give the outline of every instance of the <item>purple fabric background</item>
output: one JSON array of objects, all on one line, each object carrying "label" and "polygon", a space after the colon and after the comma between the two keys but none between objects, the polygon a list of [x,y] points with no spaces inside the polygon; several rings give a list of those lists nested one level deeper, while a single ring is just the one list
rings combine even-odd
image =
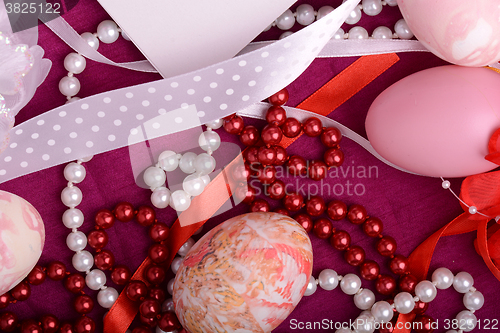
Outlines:
[{"label": "purple fabric background", "polygon": [[[386,166],[352,141],[345,139],[341,144],[346,157],[344,166],[377,166],[378,177],[360,178],[349,176],[329,180],[329,184],[362,184],[366,190],[362,196],[343,195],[338,198],[349,204],[363,204],[371,215],[383,219],[385,234],[393,236],[398,242],[398,253],[408,255],[430,235],[463,211],[451,193],[442,189],[440,180],[406,174]],[[86,217],[86,222],[80,230],[87,232],[92,230],[94,213],[103,208],[112,209],[119,201],[129,201],[137,207],[149,203],[150,191],[139,188],[134,183],[127,148],[95,156],[86,166],[87,178],[79,186],[85,197],[80,207]],[[71,261],[72,253],[64,243],[68,232],[60,220],[65,208],[60,201],[60,193],[66,184],[62,174],[62,165],[1,184],[0,189],[17,194],[32,203],[40,213],[46,226],[46,243],[40,264],[44,265],[54,260],[61,260],[72,272]],[[455,273],[465,270],[473,275],[476,287],[485,295],[486,305],[475,315],[483,321],[500,317],[497,301],[500,296],[499,282],[495,279],[474,249],[475,233],[443,238],[437,246],[430,271],[442,266],[447,267]],[[419,70],[445,63],[431,54],[399,54],[401,60],[336,110],[329,116],[365,136],[364,120],[370,104],[380,92],[398,80]],[[72,50],[47,28],[40,26],[39,45],[47,51],[45,57],[53,61],[53,67],[47,79],[38,90],[34,98],[19,114],[16,121],[20,123],[63,104],[65,99],[58,90],[58,82],[64,74],[63,59]],[[356,318],[360,311],[355,308],[351,297],[338,290],[327,292],[319,288],[314,295],[303,299],[291,315],[275,332],[291,332],[290,320],[307,321],[320,321],[325,319],[341,322]],[[32,295],[29,300],[8,307],[22,318],[38,318],[47,313],[53,313],[63,320],[75,320],[78,316],[70,306],[74,296],[67,292],[61,282],[47,281],[43,285],[32,288]],[[86,70],[77,76],[83,85],[78,97],[84,97],[110,90],[160,79],[159,75],[134,72],[88,61]],[[146,256],[150,242],[146,230],[133,222],[125,224],[118,223],[108,231],[110,238],[108,248],[115,254],[116,264],[126,264],[134,271]],[[288,105],[296,106],[355,60],[355,58],[317,59],[304,74],[288,87],[291,96]],[[64,17],[79,33],[96,31],[98,23],[109,17],[96,1],[80,0],[79,4]],[[315,255],[313,273],[316,278],[322,269],[333,268],[341,274],[358,273],[357,269],[346,264],[341,253],[333,249],[327,242],[311,236]],[[445,319],[453,319],[458,312],[463,310],[462,297],[452,289],[438,292],[438,297],[430,306],[428,314],[439,321],[439,333],[444,331]],[[342,220],[333,225],[350,233],[354,244],[359,244],[366,250],[367,258],[376,260],[383,267],[382,271],[388,273],[387,261],[374,251],[375,240],[365,237],[360,228]],[[132,44],[121,38],[112,45],[101,44],[99,51],[118,62],[144,59]],[[303,137],[289,148],[289,154],[299,154],[308,159],[320,158],[324,150],[318,139]],[[393,26],[401,15],[398,9],[385,6],[380,16],[372,18],[364,15],[359,24],[371,31],[379,25]],[[228,218],[248,211],[248,207],[242,204],[206,223],[205,231]],[[158,211],[158,219],[171,225],[176,217],[171,209]],[[102,318],[104,311],[97,304],[90,316],[97,320],[97,332],[102,331]],[[259,40],[275,39],[282,33],[276,27],[259,36]],[[309,0],[316,9],[325,4],[337,6],[341,1]],[[218,130],[224,141],[237,142],[236,138]],[[461,179],[452,180],[452,188],[458,193]],[[363,287],[374,289],[374,284],[363,281]],[[334,194],[325,194],[325,200],[334,199]],[[262,128],[263,123],[249,120],[245,123],[255,123]],[[273,208],[278,208],[279,202],[271,202]]]}]

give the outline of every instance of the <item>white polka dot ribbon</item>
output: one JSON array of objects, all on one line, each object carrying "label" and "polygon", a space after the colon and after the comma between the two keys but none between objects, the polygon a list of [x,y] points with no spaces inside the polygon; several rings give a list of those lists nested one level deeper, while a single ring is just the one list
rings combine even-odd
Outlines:
[{"label": "white polka dot ribbon", "polygon": [[[291,83],[305,70],[335,33],[360,0],[348,0],[324,18],[286,38],[254,51],[202,69],[175,77],[103,93],[64,105],[27,121],[14,128],[11,133],[11,143],[0,157],[0,183],[21,176],[70,161],[127,146],[131,144],[196,127],[199,122],[206,123],[226,116],[262,100]],[[193,119],[193,112],[182,112],[196,110],[197,119]]]}]

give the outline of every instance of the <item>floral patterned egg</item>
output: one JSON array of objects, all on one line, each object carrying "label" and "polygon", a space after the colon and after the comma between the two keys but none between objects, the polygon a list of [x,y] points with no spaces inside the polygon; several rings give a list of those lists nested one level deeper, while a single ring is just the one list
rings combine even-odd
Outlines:
[{"label": "floral patterned egg", "polygon": [[280,214],[259,212],[240,215],[230,219],[211,230],[194,245],[184,260],[175,278],[173,298],[177,315],[184,328],[192,333],[229,332],[270,332],[285,320],[301,299],[306,289],[312,270],[312,249],[309,237],[303,228],[292,218]]},{"label": "floral patterned egg", "polygon": [[13,194],[4,191],[0,191],[0,296],[14,287],[25,278],[36,264],[41,255],[45,239],[45,231],[43,222],[39,213],[29,202]]}]

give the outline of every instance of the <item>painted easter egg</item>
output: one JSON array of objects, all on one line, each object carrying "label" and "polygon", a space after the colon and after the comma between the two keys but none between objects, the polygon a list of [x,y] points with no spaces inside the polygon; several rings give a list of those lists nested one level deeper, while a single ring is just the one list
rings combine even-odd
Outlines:
[{"label": "painted easter egg", "polygon": [[311,274],[313,257],[310,240],[304,229],[292,218],[276,213],[259,212],[244,214],[230,219],[211,230],[195,244],[185,258],[175,278],[173,298],[177,315],[184,328],[192,333],[229,332],[270,332],[275,328],[290,314],[304,294]]},{"label": "painted easter egg", "polygon": [[449,65],[425,70],[411,75],[395,83],[380,94],[371,105],[366,120],[366,130],[368,138],[375,149],[384,158],[400,167],[418,174],[436,177],[463,177],[488,171],[498,166],[486,160],[489,139],[495,130],[500,128],[500,74],[485,68],[474,68]]},{"label": "painted easter egg", "polygon": [[439,57],[449,62],[460,65],[477,67],[492,64],[500,60],[500,19],[500,5],[497,1],[485,0],[438,0],[397,0],[400,9],[408,25],[416,37],[432,52]]},{"label": "painted easter egg", "polygon": [[45,231],[43,222],[39,213],[29,202],[20,197],[5,191],[0,191],[0,295],[10,290],[25,278],[36,264],[41,255],[45,239]]}]

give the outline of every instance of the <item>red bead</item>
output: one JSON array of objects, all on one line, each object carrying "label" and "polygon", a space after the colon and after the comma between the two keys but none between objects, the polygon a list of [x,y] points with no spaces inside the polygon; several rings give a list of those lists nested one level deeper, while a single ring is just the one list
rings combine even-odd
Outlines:
[{"label": "red bead", "polygon": [[309,168],[308,173],[310,178],[317,181],[321,180],[325,178],[327,174],[327,167],[325,163],[323,161],[319,160],[313,160],[310,165]]},{"label": "red bead", "polygon": [[103,210],[99,210],[95,217],[95,224],[101,228],[103,229],[107,229],[113,226],[115,221],[115,217],[113,213],[109,210],[105,209],[101,209]]},{"label": "red bead", "polygon": [[304,231],[309,232],[312,230],[313,226],[313,222],[310,216],[306,214],[299,214],[294,217],[294,219],[306,230]]},{"label": "red bead", "polygon": [[237,135],[241,133],[244,127],[244,123],[243,118],[237,115],[234,115],[228,119],[224,119],[223,126],[226,132],[230,134]]},{"label": "red bead", "polygon": [[312,196],[306,203],[306,210],[309,215],[314,217],[323,214],[326,208],[326,206],[324,200],[319,196]]},{"label": "red bead", "polygon": [[110,269],[114,266],[115,262],[115,258],[113,254],[108,250],[102,250],[102,251],[96,254],[94,258],[95,265],[101,270],[106,270]]},{"label": "red bead", "polygon": [[396,283],[395,279],[391,276],[387,275],[380,275],[377,280],[376,283],[376,289],[380,294],[385,295],[391,295],[396,289]]},{"label": "red bead", "polygon": [[265,166],[269,165],[273,165],[276,160],[276,152],[274,148],[265,146],[263,146],[259,148],[258,153],[258,162]]},{"label": "red bead", "polygon": [[324,129],[322,133],[321,134],[321,141],[326,147],[331,148],[335,147],[336,146],[340,143],[342,136],[340,130],[335,127],[329,127],[325,129]]},{"label": "red bead", "polygon": [[248,184],[244,184],[242,185],[237,187],[235,191],[234,192],[234,196],[237,202],[234,203],[237,203],[242,202],[249,205],[250,204],[255,200],[256,192],[256,191],[253,187]]},{"label": "red bead", "polygon": [[354,245],[347,249],[345,253],[344,252],[344,257],[347,263],[352,266],[358,266],[364,262],[365,258],[365,251],[360,246]]},{"label": "red bead", "polygon": [[94,230],[89,233],[87,237],[88,243],[92,248],[96,249],[100,249],[104,248],[107,244],[109,240],[109,238],[107,234],[104,230]]},{"label": "red bead", "polygon": [[30,286],[27,282],[23,281],[17,285],[10,291],[11,295],[15,300],[20,301],[24,301],[28,299],[31,294],[31,290]]},{"label": "red bead", "polygon": [[293,118],[287,118],[281,127],[282,129],[283,135],[289,138],[293,138],[298,136],[300,134],[302,129],[302,125],[297,119]]},{"label": "red bead", "polygon": [[2,309],[6,307],[10,304],[12,298],[9,292],[6,293],[0,296],[0,309]]},{"label": "red bead", "polygon": [[323,129],[321,121],[317,118],[315,117],[311,117],[307,119],[306,119],[303,126],[304,126],[304,132],[307,136],[314,137],[321,135]]},{"label": "red bead", "polygon": [[169,233],[169,229],[167,225],[165,223],[159,222],[158,223],[154,223],[150,228],[149,233],[150,237],[153,241],[158,242],[165,241],[168,237]]},{"label": "red bead", "polygon": [[264,143],[270,145],[274,145],[279,144],[283,136],[283,134],[281,128],[274,124],[268,124],[262,129],[261,136]]},{"label": "red bead", "polygon": [[80,295],[75,298],[75,299],[73,303],[75,309],[78,313],[82,314],[86,314],[91,312],[94,306],[94,302],[91,297],[90,297],[86,295]]},{"label": "red bead", "polygon": [[302,195],[297,193],[290,193],[292,194],[287,194],[283,200],[283,204],[287,210],[292,211],[296,211],[300,210],[303,206],[304,204],[304,200]]},{"label": "red bead", "polygon": [[154,209],[148,206],[140,206],[138,210],[136,216],[137,221],[140,225],[145,226],[149,226],[155,222],[156,218],[156,214],[154,210]]},{"label": "red bead", "polygon": [[324,161],[328,167],[338,167],[342,165],[344,161],[344,154],[340,149],[336,148],[330,148],[324,153],[323,157]]},{"label": "red bead", "polygon": [[95,331],[95,322],[90,318],[86,316],[83,316],[76,320],[74,327],[75,333],[94,333]]},{"label": "red bead", "polygon": [[366,260],[359,266],[360,268],[360,273],[362,278],[366,280],[376,280],[380,273],[380,269],[379,264],[372,260]]},{"label": "red bead", "polygon": [[299,156],[295,155],[294,155],[289,158],[289,159],[287,163],[287,169],[290,174],[294,176],[304,175],[307,174],[307,165],[305,159]]},{"label": "red bead", "polygon": [[425,303],[421,301],[417,301],[416,303],[415,301],[415,306],[412,312],[413,313],[419,315],[423,315],[427,310],[429,306],[429,303]]},{"label": "red bead", "polygon": [[127,285],[126,290],[126,294],[129,299],[133,301],[138,301],[142,299],[147,296],[147,293],[148,289],[145,283],[141,281],[132,281]]},{"label": "red bead", "polygon": [[313,231],[316,236],[321,239],[327,239],[332,236],[333,230],[333,226],[331,222],[328,219],[324,218],[320,218],[314,222]]},{"label": "red bead", "polygon": [[73,273],[73,274],[68,275],[64,282],[65,288],[69,291],[76,294],[81,292],[85,286],[86,285],[85,280],[85,279],[81,274],[77,273]]},{"label": "red bead", "polygon": [[282,105],[283,105],[288,101],[289,95],[289,94],[286,88],[283,88],[283,89],[274,94],[268,98],[269,103],[270,103],[277,106]]},{"label": "red bead", "polygon": [[144,274],[144,278],[149,282],[154,285],[158,285],[162,283],[165,279],[166,274],[164,269],[162,267],[155,265],[150,265],[145,269]]},{"label": "red bead", "polygon": [[137,327],[132,330],[132,333],[151,333],[151,332],[150,328],[145,327],[143,326],[139,326],[141,327]]},{"label": "red bead", "polygon": [[134,207],[130,203],[126,202],[121,202],[116,205],[116,206],[114,210],[114,214],[116,219],[122,222],[127,222],[131,221],[134,217],[135,213],[134,211]]},{"label": "red bead", "polygon": [[155,299],[159,302],[162,303],[166,298],[165,291],[162,289],[164,288],[156,287],[150,287],[149,290],[148,297]]},{"label": "red bead", "polygon": [[345,203],[339,200],[334,200],[330,202],[329,201],[327,208],[327,213],[329,217],[333,220],[337,221],[341,220],[345,218],[347,214],[347,207]]},{"label": "red bead", "polygon": [[141,315],[139,315],[140,322],[147,326],[152,327],[158,326],[157,325],[158,319],[155,317],[147,318]]},{"label": "red bead", "polygon": [[255,199],[250,205],[250,211],[253,212],[268,212],[270,211],[270,207],[267,201],[263,200],[265,199]]},{"label": "red bead", "polygon": [[330,239],[330,242],[332,246],[336,249],[341,251],[346,249],[350,246],[351,240],[350,236],[346,231],[342,230],[338,230],[336,231],[335,231]]},{"label": "red bead", "polygon": [[286,194],[286,185],[280,180],[275,180],[273,183],[266,188],[266,193],[271,199],[276,200],[280,200],[284,198]]},{"label": "red bead", "polygon": [[130,280],[132,276],[132,274],[129,268],[123,265],[117,265],[113,270],[112,269],[111,278],[114,283],[118,285],[123,285],[127,284]]},{"label": "red bead", "polygon": [[392,272],[397,275],[402,275],[408,272],[409,270],[409,262],[407,258],[401,255],[396,255],[390,262],[389,267]]},{"label": "red bead", "polygon": [[367,218],[367,212],[365,208],[361,205],[355,204],[351,206],[350,205],[347,217],[351,223],[358,225],[363,223]]},{"label": "red bead", "polygon": [[7,311],[0,314],[0,331],[3,332],[12,332],[16,329],[18,321],[17,317],[14,313]]},{"label": "red bead", "polygon": [[372,237],[377,237],[382,233],[383,229],[383,224],[381,220],[375,217],[370,217],[364,222],[363,226],[363,230],[367,236]]},{"label": "red bead", "polygon": [[397,244],[395,240],[390,236],[385,236],[381,238],[377,241],[376,247],[378,252],[383,256],[392,256],[395,252],[397,249]]},{"label": "red bead", "polygon": [[47,272],[46,272],[48,277],[53,280],[58,281],[63,280],[66,275],[66,267],[62,262],[58,261],[54,261],[49,264],[47,268]]},{"label": "red bead", "polygon": [[247,125],[243,130],[240,135],[240,142],[247,146],[252,146],[256,144],[259,141],[260,137],[258,129],[254,126],[250,125]]},{"label": "red bead", "polygon": [[63,323],[61,323],[59,331],[61,333],[74,333],[73,325],[71,323],[65,322]]},{"label": "red bead", "polygon": [[162,330],[166,332],[170,332],[176,330],[180,330],[181,326],[174,312],[169,311],[162,314],[161,317],[158,322],[158,327]]},{"label": "red bead", "polygon": [[42,333],[42,328],[36,321],[29,319],[28,320],[24,320],[21,325],[20,332],[23,333]]},{"label": "red bead", "polygon": [[285,148],[284,148],[280,146],[274,146],[274,148],[276,152],[276,159],[273,165],[280,166],[286,163],[288,159],[288,155]]},{"label": "red bead", "polygon": [[144,317],[149,318],[155,317],[160,312],[161,308],[161,307],[158,301],[153,299],[147,299],[143,301],[139,307],[140,314]]},{"label": "red bead", "polygon": [[168,249],[165,245],[158,243],[152,245],[149,249],[148,255],[151,260],[156,263],[161,263],[167,260],[169,255],[169,251]]},{"label": "red bead", "polygon": [[[45,281],[46,277],[46,273],[43,268],[39,265],[36,265],[27,276],[27,280],[30,284],[35,285],[39,285],[43,283]],[[0,307],[1,309],[1,304]]]},{"label": "red bead", "polygon": [[413,294],[415,290],[415,288],[419,281],[418,280],[415,276],[411,275],[406,275],[402,277],[401,277],[399,281],[399,289],[402,291],[407,292],[411,294]]},{"label": "red bead", "polygon": [[278,126],[280,126],[285,122],[286,118],[286,111],[280,106],[276,106],[274,105],[270,107],[266,113],[266,121],[270,124],[274,124]]},{"label": "red bead", "polygon": [[251,169],[248,163],[237,163],[231,170],[231,177],[235,182],[239,183],[241,182],[246,183],[249,179],[251,175]]},{"label": "red bead", "polygon": [[43,333],[56,333],[59,328],[59,321],[56,316],[50,315],[44,315],[41,319],[41,326],[43,330]]},{"label": "red bead", "polygon": [[[418,316],[414,319],[412,327],[414,327],[415,332],[418,333],[432,333],[437,325],[434,324],[434,320],[430,316],[426,315],[421,315],[419,316]],[[458,324],[461,325],[461,323]]]},{"label": "red bead", "polygon": [[265,185],[268,185],[272,183],[276,180],[276,169],[274,166],[270,165],[262,168],[259,168],[257,176],[260,182]]},{"label": "red bead", "polygon": [[273,211],[276,213],[281,214],[286,216],[290,216],[290,214],[286,209],[282,208],[278,208]]},{"label": "red bead", "polygon": [[[259,148],[254,146],[253,146],[246,148],[243,153],[244,160],[251,166],[255,164],[256,164],[260,163],[258,158],[258,154]],[[254,171],[256,170],[251,170]]]}]

